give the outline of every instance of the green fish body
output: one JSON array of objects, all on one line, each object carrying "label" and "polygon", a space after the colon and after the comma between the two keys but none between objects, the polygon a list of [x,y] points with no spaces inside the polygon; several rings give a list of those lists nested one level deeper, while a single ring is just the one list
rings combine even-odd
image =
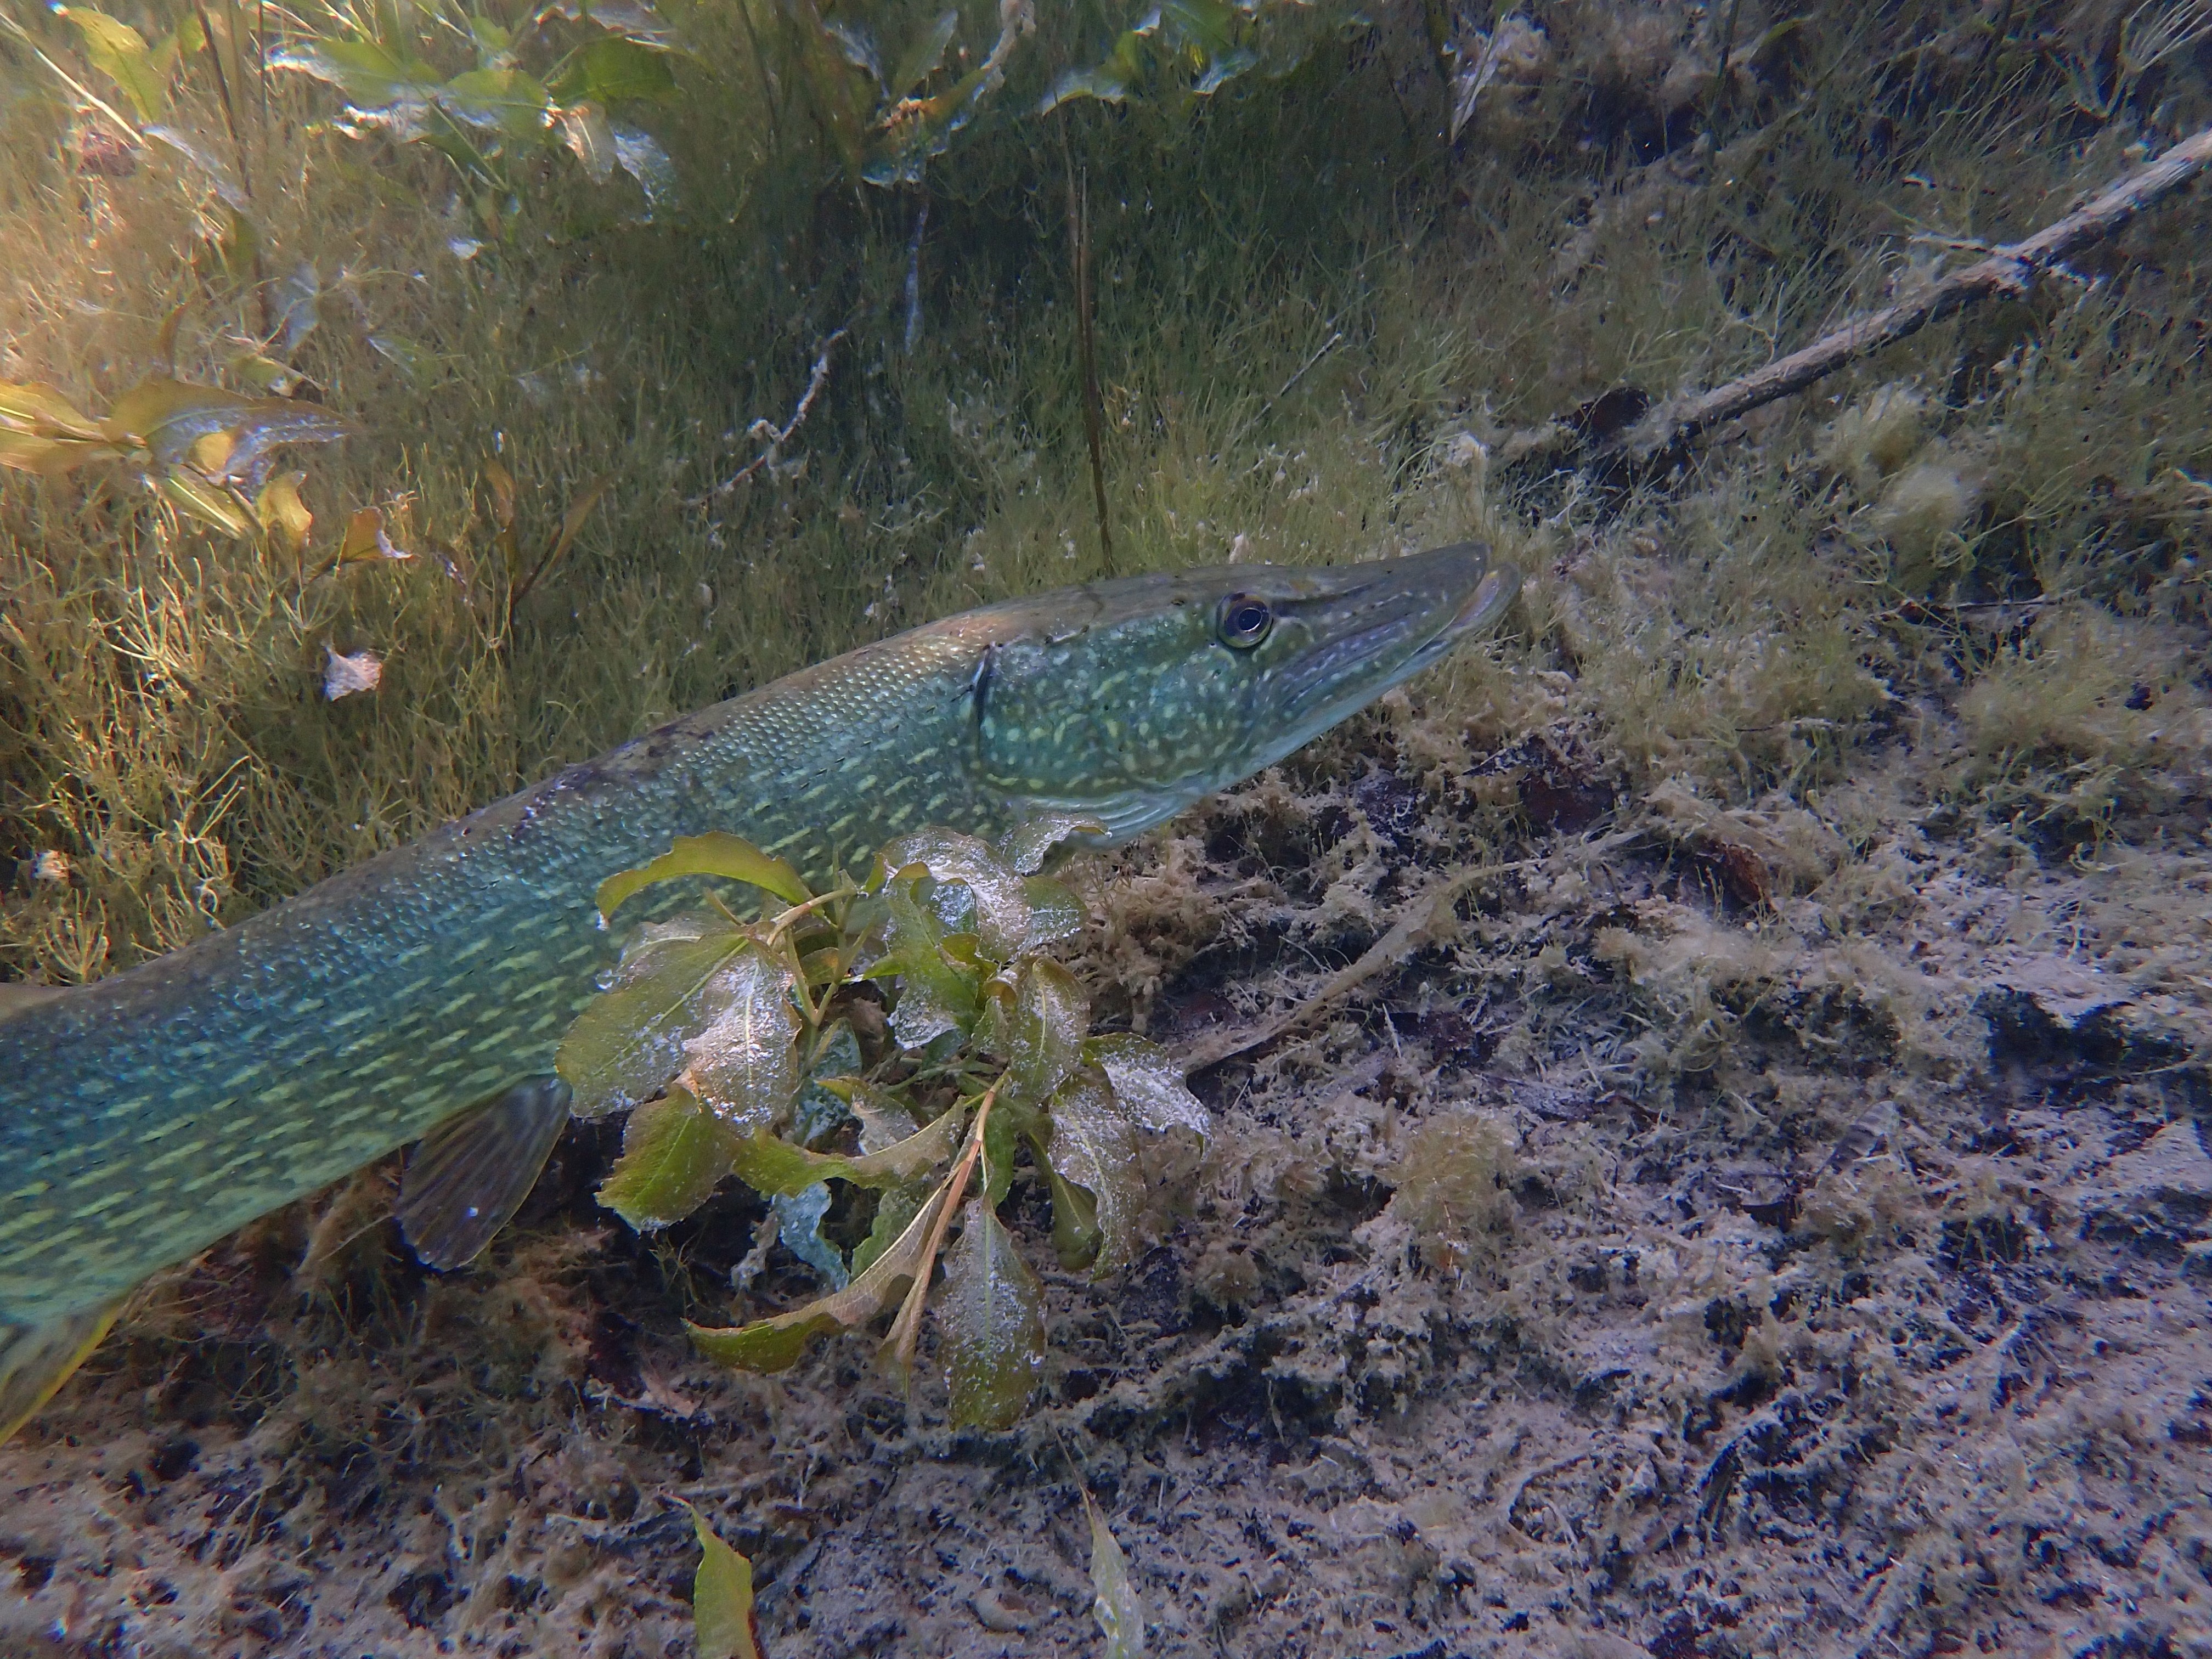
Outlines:
[{"label": "green fish body", "polygon": [[662,727],[143,967],[43,1000],[0,1023],[0,1437],[22,1420],[97,1339],[121,1297],[157,1269],[552,1068],[556,1047],[618,951],[593,902],[600,881],[665,851],[673,837],[726,830],[785,858],[816,882],[898,834],[936,823],[994,839],[1040,813],[1087,813],[1119,842],[1276,759],[1425,665],[1504,609],[1515,583],[1474,548],[1456,548],[1378,563],[1315,570],[1247,567],[1105,583],[970,611],[846,654]]}]

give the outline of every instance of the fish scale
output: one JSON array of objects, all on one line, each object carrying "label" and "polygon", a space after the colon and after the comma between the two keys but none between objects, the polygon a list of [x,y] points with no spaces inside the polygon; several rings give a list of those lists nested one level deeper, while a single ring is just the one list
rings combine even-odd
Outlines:
[{"label": "fish scale", "polygon": [[[503,1090],[551,1071],[559,1041],[617,955],[621,935],[600,924],[594,896],[605,878],[659,855],[676,836],[728,830],[788,860],[816,884],[898,835],[935,823],[996,839],[1036,814],[1087,813],[1119,841],[1285,754],[1426,664],[1504,608],[1514,582],[1470,547],[1328,571],[1254,567],[1126,580],[983,608],[848,653],[680,720],[330,879],[262,914],[147,964],[0,1018],[0,1437],[96,1342],[118,1298],[155,1269],[439,1127]],[[1271,608],[1263,641],[1224,641],[1219,617],[1257,595]],[[676,886],[625,907],[624,923],[671,909],[688,896]]]}]

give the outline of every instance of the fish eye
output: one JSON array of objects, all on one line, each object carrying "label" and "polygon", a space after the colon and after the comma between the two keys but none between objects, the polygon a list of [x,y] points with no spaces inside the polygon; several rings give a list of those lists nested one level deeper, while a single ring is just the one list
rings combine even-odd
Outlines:
[{"label": "fish eye", "polygon": [[1217,620],[1217,632],[1223,643],[1239,650],[1251,649],[1261,642],[1270,631],[1274,617],[1267,601],[1251,594],[1234,593],[1222,600]]}]

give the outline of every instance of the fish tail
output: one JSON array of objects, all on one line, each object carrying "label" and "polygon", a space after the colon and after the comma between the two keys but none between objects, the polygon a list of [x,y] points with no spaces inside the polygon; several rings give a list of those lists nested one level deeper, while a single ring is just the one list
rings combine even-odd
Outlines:
[{"label": "fish tail", "polygon": [[73,1313],[40,1326],[0,1325],[0,1443],[5,1443],[46,1403],[106,1335],[124,1305],[122,1298],[101,1306]]}]

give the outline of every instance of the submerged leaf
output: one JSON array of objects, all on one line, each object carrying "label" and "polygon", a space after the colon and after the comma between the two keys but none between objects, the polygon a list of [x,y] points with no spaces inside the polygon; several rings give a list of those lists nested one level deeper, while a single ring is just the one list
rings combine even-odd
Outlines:
[{"label": "submerged leaf", "polygon": [[79,29],[88,60],[118,85],[143,123],[158,118],[166,105],[165,64],[158,59],[136,29],[97,10],[78,6],[56,7],[57,11]]},{"label": "submerged leaf", "polygon": [[1000,840],[1000,852],[1006,862],[1020,873],[1027,875],[1038,873],[1064,845],[1079,846],[1105,838],[1109,834],[1105,824],[1091,815],[1068,811],[1038,811],[1024,817]]},{"label": "submerged leaf", "polygon": [[598,1192],[598,1200],[641,1232],[664,1227],[684,1218],[703,1203],[732,1166],[731,1152],[734,1137],[696,1098],[681,1090],[672,1090],[667,1097],[637,1107],[625,1128],[623,1152]]},{"label": "submerged leaf", "polygon": [[276,284],[278,332],[273,348],[288,360],[319,325],[321,286],[319,271],[311,261],[302,261]]},{"label": "submerged leaf", "polygon": [[1135,1218],[1142,1196],[1137,1135],[1103,1072],[1095,1066],[1084,1066],[1054,1096],[1049,1106],[1049,1133],[1044,1143],[1049,1168],[1062,1180],[1085,1189],[1091,1204],[1088,1218],[1076,1206],[1062,1228],[1055,1193],[1055,1239],[1066,1238],[1072,1246],[1097,1230],[1096,1267],[1100,1273],[1126,1264],[1135,1255]]},{"label": "submerged leaf", "polygon": [[984,953],[1000,963],[1012,960],[1028,939],[1030,907],[1021,878],[982,840],[949,830],[932,828],[893,842],[883,850],[886,864],[895,871],[921,864],[938,882],[960,884],[974,896],[975,928]]},{"label": "submerged leaf", "polygon": [[944,950],[946,937],[941,920],[927,909],[918,897],[919,872],[902,871],[885,885],[882,895],[888,915],[888,952],[872,971],[896,973],[902,983],[890,1017],[892,1033],[902,1048],[921,1048],[948,1032],[962,1030],[973,1018],[976,1010],[977,974],[963,969]]},{"label": "submerged leaf", "polygon": [[695,1344],[708,1358],[757,1372],[785,1370],[799,1358],[813,1337],[862,1325],[885,1310],[927,1269],[929,1241],[947,1189],[940,1186],[888,1248],[884,1249],[846,1288],[786,1313],[734,1328],[689,1328]]},{"label": "submerged leaf", "polygon": [[771,857],[740,837],[719,831],[702,836],[676,837],[671,851],[644,866],[609,877],[599,888],[595,900],[602,915],[610,919],[629,897],[651,885],[688,876],[707,876],[743,882],[760,888],[792,905],[805,904],[813,896],[796,871],[784,860]]},{"label": "submerged leaf", "polygon": [[1109,1526],[1086,1492],[1085,1496],[1091,1540],[1091,1576],[1094,1591],[1094,1612],[1107,1642],[1103,1659],[1143,1659],[1146,1652],[1144,1613],[1141,1601],[1129,1577],[1127,1560]]},{"label": "submerged leaf", "polygon": [[667,46],[674,43],[669,27],[647,0],[553,0],[538,14],[538,20],[555,15],[571,21],[587,21],[612,33],[651,45]]},{"label": "submerged leaf", "polygon": [[595,184],[605,184],[611,176],[616,165],[613,137],[602,106],[587,101],[564,106],[557,114],[564,143],[580,162]]},{"label": "submerged leaf", "polygon": [[215,483],[193,468],[177,465],[155,480],[156,491],[183,513],[241,539],[254,533],[258,526],[251,505],[238,492]]},{"label": "submerged leaf", "polygon": [[542,137],[552,122],[553,100],[546,88],[529,74],[516,69],[480,69],[460,74],[435,89],[433,96],[439,107],[458,122],[512,141],[527,142]]},{"label": "submerged leaf", "polygon": [[633,39],[612,33],[593,41],[570,58],[549,89],[564,106],[589,100],[607,106],[628,100],[658,101],[673,95],[677,86],[665,53]]},{"label": "submerged leaf", "polygon": [[957,10],[949,9],[942,13],[927,30],[915,40],[901,58],[885,88],[891,98],[907,98],[939,66],[960,21]]},{"label": "submerged leaf", "polygon": [[635,127],[617,122],[612,127],[617,165],[636,181],[646,198],[648,213],[673,203],[677,196],[677,175],[673,162],[660,144],[649,135]]},{"label": "submerged leaf", "polygon": [[1188,1129],[1202,1137],[1211,1133],[1211,1123],[1204,1107],[1187,1086],[1182,1070],[1164,1048],[1126,1032],[1089,1039],[1083,1049],[1085,1060],[1103,1068],[1121,1107],[1134,1121],[1148,1128],[1163,1131],[1175,1127]]},{"label": "submerged leaf", "polygon": [[326,660],[323,690],[326,700],[333,702],[349,696],[372,693],[380,686],[383,665],[382,659],[374,653],[366,650],[349,654],[339,653],[326,645]]},{"label": "submerged leaf", "polygon": [[1043,1103],[1066,1080],[1081,1060],[1090,1014],[1088,999],[1069,970],[1048,959],[1033,958],[1023,963],[1009,1033],[1008,1097],[1033,1105]]},{"label": "submerged leaf", "polygon": [[256,501],[255,514],[263,529],[277,546],[295,557],[305,550],[312,528],[313,516],[299,492],[307,475],[300,471],[279,474],[264,485]]},{"label": "submerged leaf", "polygon": [[1045,1350],[1041,1286],[986,1200],[975,1200],[969,1206],[962,1234],[946,1257],[947,1277],[939,1306],[954,1425],[1005,1429],[1018,1418],[1041,1379]]},{"label": "submerged leaf", "polygon": [[744,931],[694,917],[641,927],[617,968],[613,988],[586,1005],[560,1044],[556,1069],[575,1088],[574,1114],[584,1118],[641,1103],[654,1095],[684,1065],[684,1044],[710,1023],[720,1008],[708,991],[719,969],[752,941]]},{"label": "submerged leaf", "polygon": [[703,1556],[695,1576],[693,1601],[698,1659],[763,1659],[754,1599],[752,1570],[749,1559],[719,1538],[696,1508],[686,1504]]},{"label": "submerged leaf", "polygon": [[793,1003],[796,981],[789,968],[757,943],[749,943],[708,981],[701,1000],[715,1010],[710,1023],[683,1044],[689,1062],[683,1080],[725,1125],[741,1134],[766,1126],[785,1109],[799,1084],[797,1046],[800,1019]]},{"label": "submerged leaf", "polygon": [[361,508],[350,516],[337,556],[337,563],[342,566],[357,562],[383,561],[398,562],[411,559],[412,554],[398,548],[389,539],[382,512],[374,507]]},{"label": "submerged leaf", "polygon": [[76,409],[52,387],[41,383],[0,383],[0,428],[49,437],[64,438],[91,442],[104,442],[105,434],[100,423]]},{"label": "submerged leaf", "polygon": [[1028,928],[1020,949],[1025,952],[1079,933],[1087,921],[1085,910],[1073,892],[1062,883],[1044,876],[1027,876],[1023,880],[1023,890],[1030,908]]},{"label": "submerged leaf", "polygon": [[922,1129],[878,1152],[855,1158],[813,1152],[772,1135],[757,1133],[736,1143],[733,1153],[734,1172],[757,1190],[770,1196],[794,1193],[832,1176],[871,1188],[894,1188],[933,1171],[958,1149],[965,1114],[953,1109]]},{"label": "submerged leaf", "polygon": [[376,42],[313,37],[281,47],[267,57],[268,67],[303,73],[336,87],[353,108],[364,113],[387,112],[409,106],[425,106],[436,87],[436,72],[418,60],[400,57]]}]

